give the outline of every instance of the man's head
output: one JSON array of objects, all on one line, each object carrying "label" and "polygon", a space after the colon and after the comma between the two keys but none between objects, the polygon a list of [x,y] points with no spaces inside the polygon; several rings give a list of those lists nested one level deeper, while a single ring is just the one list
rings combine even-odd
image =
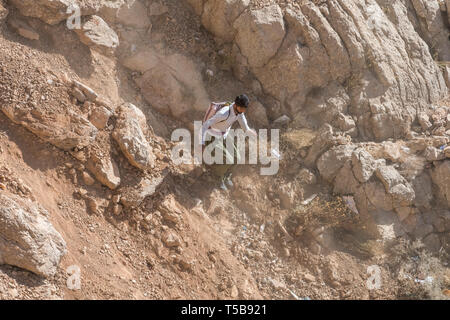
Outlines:
[{"label": "man's head", "polygon": [[243,94],[238,96],[237,96],[235,100],[235,103],[237,111],[239,114],[245,112],[248,107],[249,103],[249,99],[247,95]]}]

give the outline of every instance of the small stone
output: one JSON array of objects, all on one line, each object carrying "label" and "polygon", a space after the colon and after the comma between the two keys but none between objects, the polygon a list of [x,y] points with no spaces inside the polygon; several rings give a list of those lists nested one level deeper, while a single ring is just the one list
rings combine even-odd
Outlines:
[{"label": "small stone", "polygon": [[120,202],[121,195],[120,194],[116,194],[112,196],[112,202],[116,204]]},{"label": "small stone", "polygon": [[87,200],[87,204],[90,211],[94,214],[98,214],[99,207],[97,202],[96,200],[92,198],[88,198]]},{"label": "small stone", "polygon": [[122,211],[122,207],[123,209],[122,205],[118,204],[115,204],[113,207],[113,212],[115,215],[119,215]]},{"label": "small stone", "polygon": [[303,275],[303,279],[304,277],[305,281],[310,282],[315,282],[316,280],[316,278],[312,275],[308,273],[307,273]]},{"label": "small stone", "polygon": [[167,247],[177,247],[181,245],[181,242],[178,236],[174,233],[169,231],[170,232],[165,233],[162,240]]},{"label": "small stone", "polygon": [[84,103],[87,99],[83,92],[77,88],[75,86],[72,90],[72,96],[76,98],[79,102]]},{"label": "small stone", "polygon": [[231,294],[230,294],[233,299],[235,299],[239,296],[239,292],[237,286],[235,285],[233,285],[231,289]]},{"label": "small stone", "polygon": [[84,171],[82,174],[82,177],[85,184],[89,186],[93,185],[95,183],[95,179],[88,173]]}]

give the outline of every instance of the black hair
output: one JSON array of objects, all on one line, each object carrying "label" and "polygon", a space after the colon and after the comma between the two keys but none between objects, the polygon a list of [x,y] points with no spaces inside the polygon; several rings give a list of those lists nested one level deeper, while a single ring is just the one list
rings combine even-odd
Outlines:
[{"label": "black hair", "polygon": [[237,96],[235,100],[235,104],[238,106],[247,108],[249,104],[249,100],[250,101],[247,95],[243,94],[238,96]]}]

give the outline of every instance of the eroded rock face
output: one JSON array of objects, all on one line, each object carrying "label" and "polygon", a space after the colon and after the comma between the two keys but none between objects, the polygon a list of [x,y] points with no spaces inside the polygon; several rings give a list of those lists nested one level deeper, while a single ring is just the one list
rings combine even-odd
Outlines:
[{"label": "eroded rock face", "polygon": [[[212,5],[214,1],[207,2],[190,0],[191,4],[202,13],[202,21],[206,28],[224,41],[232,43],[234,63],[233,70],[239,79],[244,78],[249,71],[257,78],[265,92],[277,99],[286,110],[291,110],[294,124],[320,126],[327,121],[342,131],[353,130],[350,135],[381,141],[391,137],[402,137],[407,135],[417,113],[445,96],[447,89],[443,74],[434,61],[432,54],[438,53],[440,60],[450,60],[445,56],[450,54],[448,34],[437,0],[401,0],[393,2],[382,0],[335,0],[318,2],[308,1],[287,6],[282,10],[275,5],[262,9],[248,8],[232,22],[233,15],[227,15],[226,24],[232,24],[237,31],[236,36],[231,40],[234,31],[222,36],[220,32],[214,31],[202,10]],[[221,12],[227,12],[225,5],[231,12],[236,5],[234,1],[222,1]],[[312,121],[295,121],[305,117],[319,115]],[[315,97],[326,97],[323,101]]]},{"label": "eroded rock face", "polygon": [[155,159],[152,148],[147,140],[146,135],[148,129],[145,116],[137,107],[132,104],[128,103],[119,107],[118,112],[118,118],[115,130],[112,135],[119,145],[121,150],[132,165],[140,169],[147,169],[153,166]]},{"label": "eroded rock face", "polygon": [[6,195],[2,193],[0,196],[0,264],[7,264],[16,266],[46,277],[53,276],[56,272],[60,261],[67,251],[65,241],[48,220],[48,212],[39,205],[28,200],[25,200],[13,195]]}]

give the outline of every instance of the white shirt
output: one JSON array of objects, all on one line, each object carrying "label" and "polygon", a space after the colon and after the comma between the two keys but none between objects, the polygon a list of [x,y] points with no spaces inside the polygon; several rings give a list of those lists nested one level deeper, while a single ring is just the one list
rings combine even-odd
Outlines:
[{"label": "white shirt", "polygon": [[205,142],[206,132],[216,137],[223,137],[225,140],[231,128],[231,127],[237,119],[242,129],[246,132],[250,130],[245,117],[244,113],[238,114],[235,113],[234,108],[235,103],[233,103],[229,106],[226,106],[221,109],[212,117],[205,122],[202,127],[201,138],[201,142],[202,146]]}]

